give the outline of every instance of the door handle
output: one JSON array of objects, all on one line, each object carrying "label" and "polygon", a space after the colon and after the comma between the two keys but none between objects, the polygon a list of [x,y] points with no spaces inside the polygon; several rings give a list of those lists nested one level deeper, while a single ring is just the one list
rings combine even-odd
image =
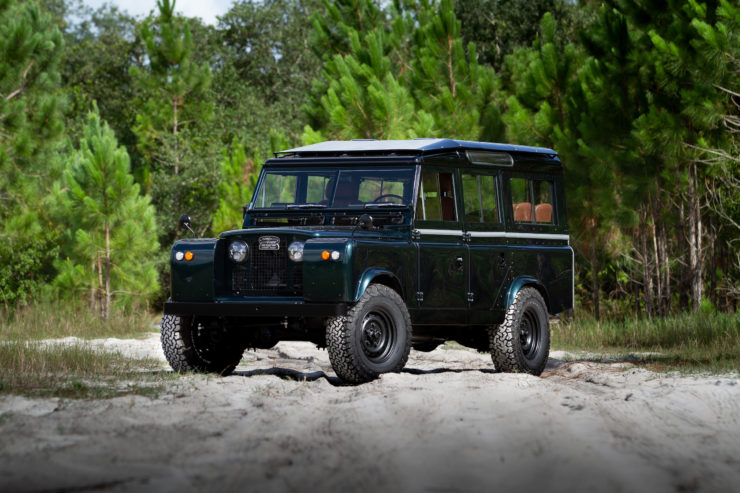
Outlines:
[{"label": "door handle", "polygon": [[464,264],[464,260],[463,257],[457,257],[455,260],[455,264],[458,270],[460,270],[462,269]]}]

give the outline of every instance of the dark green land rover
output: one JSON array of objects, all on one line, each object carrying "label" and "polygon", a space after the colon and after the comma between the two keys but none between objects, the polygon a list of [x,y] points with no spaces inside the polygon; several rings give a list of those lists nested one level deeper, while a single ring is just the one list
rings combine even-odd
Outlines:
[{"label": "dark green land rover", "polygon": [[573,307],[573,252],[569,244],[562,166],[556,153],[550,149],[444,139],[418,139],[405,141],[362,140],[326,142],[280,152],[264,164],[252,201],[245,208],[242,229],[222,233],[218,239],[187,239],[176,242],[171,251],[171,300],[165,304],[161,335],[165,356],[176,371],[196,370],[228,374],[237,366],[246,347],[269,348],[281,340],[305,340],[327,348],[336,375],[349,382],[367,382],[386,372],[399,372],[405,365],[411,348],[429,352],[448,339],[491,354],[496,371],[541,374],[547,361],[550,343],[549,316]]}]

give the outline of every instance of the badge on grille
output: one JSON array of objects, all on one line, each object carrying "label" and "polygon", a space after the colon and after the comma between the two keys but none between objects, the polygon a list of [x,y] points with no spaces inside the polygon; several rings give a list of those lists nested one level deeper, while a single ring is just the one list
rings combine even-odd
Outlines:
[{"label": "badge on grille", "polygon": [[275,236],[261,236],[259,239],[258,246],[259,250],[268,250],[275,251],[280,249],[280,241],[279,237]]}]

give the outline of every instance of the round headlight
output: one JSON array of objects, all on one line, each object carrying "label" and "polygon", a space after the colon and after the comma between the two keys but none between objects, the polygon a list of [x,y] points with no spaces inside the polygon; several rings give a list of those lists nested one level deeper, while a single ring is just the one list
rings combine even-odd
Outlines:
[{"label": "round headlight", "polygon": [[241,263],[245,261],[248,255],[249,250],[247,245],[244,241],[238,240],[232,242],[229,246],[228,255],[231,260],[236,263]]},{"label": "round headlight", "polygon": [[297,241],[292,243],[288,247],[288,255],[290,259],[295,262],[302,262],[303,258],[304,243]]}]

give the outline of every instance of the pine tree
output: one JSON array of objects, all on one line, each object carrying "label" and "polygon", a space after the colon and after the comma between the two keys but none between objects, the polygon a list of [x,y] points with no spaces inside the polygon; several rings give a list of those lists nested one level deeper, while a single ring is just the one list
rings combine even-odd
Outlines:
[{"label": "pine tree", "polygon": [[[433,121],[427,112],[417,110],[412,94],[395,74],[400,69],[392,63],[389,52],[396,42],[387,38],[394,36],[380,27],[365,34],[363,40],[359,31],[352,31],[350,35],[349,55],[336,55],[325,63],[322,76],[324,81],[328,81],[328,89],[318,99],[325,126],[319,129],[327,137],[342,139],[363,138],[398,139],[427,136],[433,132]],[[314,130],[309,127],[306,131],[304,141]]]},{"label": "pine tree", "polygon": [[219,206],[214,218],[212,233],[216,235],[224,231],[241,228],[243,221],[243,208],[251,199],[256,186],[262,163],[275,152],[287,149],[290,145],[287,138],[276,130],[270,131],[269,149],[257,149],[252,157],[247,158],[247,148],[237,140],[232,141],[231,149],[224,148],[222,152],[223,157],[221,163],[223,179],[219,186]]},{"label": "pine tree", "polygon": [[140,92],[138,103],[141,107],[138,113],[134,130],[138,140],[138,147],[152,175],[148,180],[145,173],[144,186],[152,195],[163,231],[162,242],[170,242],[176,234],[177,218],[183,212],[189,212],[202,232],[207,231],[217,204],[216,189],[219,181],[218,144],[210,133],[213,113],[212,94],[208,91],[211,81],[211,72],[207,62],[200,65],[193,62],[195,47],[188,23],[174,14],[175,0],[158,0],[159,15],[154,21],[146,20],[142,25],[140,34],[146,46],[149,64],[146,68],[131,67],[131,74]]},{"label": "pine tree", "polygon": [[58,70],[64,46],[62,36],[49,15],[41,11],[36,3],[11,0],[0,0],[0,299],[7,307],[28,301],[51,275],[57,232],[47,219],[40,201],[58,172],[56,154],[63,129],[62,110],[64,102],[59,93],[60,76]]},{"label": "pine tree", "polygon": [[498,141],[503,137],[503,126],[496,96],[499,88],[499,80],[491,67],[478,64],[475,46],[471,41],[465,49],[461,35],[461,22],[456,18],[453,0],[441,0],[441,3],[421,1],[419,5],[419,27],[414,31],[413,68],[408,77],[418,106],[433,116],[438,136],[471,140]]},{"label": "pine tree", "polygon": [[600,93],[584,93],[582,67],[588,65],[583,54],[571,43],[564,45],[560,42],[555,21],[549,13],[541,21],[540,36],[531,50],[520,49],[507,59],[508,70],[512,75],[513,95],[507,99],[508,110],[504,115],[512,141],[535,143],[556,149],[563,160],[567,169],[568,207],[571,225],[574,231],[576,253],[590,264],[592,305],[595,318],[600,317],[600,254],[612,229],[612,219],[616,204],[613,185],[615,180],[614,165],[596,148],[592,147],[587,132],[600,132],[601,128],[594,129],[582,122],[589,117],[589,106],[599,106]]},{"label": "pine tree", "polygon": [[92,307],[98,308],[103,319],[109,317],[113,305],[122,306],[147,303],[159,290],[155,256],[159,249],[154,209],[148,196],[141,196],[130,172],[130,160],[125,148],[120,147],[111,129],[101,120],[96,108],[89,115],[80,148],[68,158],[62,182],[56,185],[51,201],[59,222],[67,229],[61,260],[57,263],[58,274],[54,281],[61,297],[87,298]]}]

